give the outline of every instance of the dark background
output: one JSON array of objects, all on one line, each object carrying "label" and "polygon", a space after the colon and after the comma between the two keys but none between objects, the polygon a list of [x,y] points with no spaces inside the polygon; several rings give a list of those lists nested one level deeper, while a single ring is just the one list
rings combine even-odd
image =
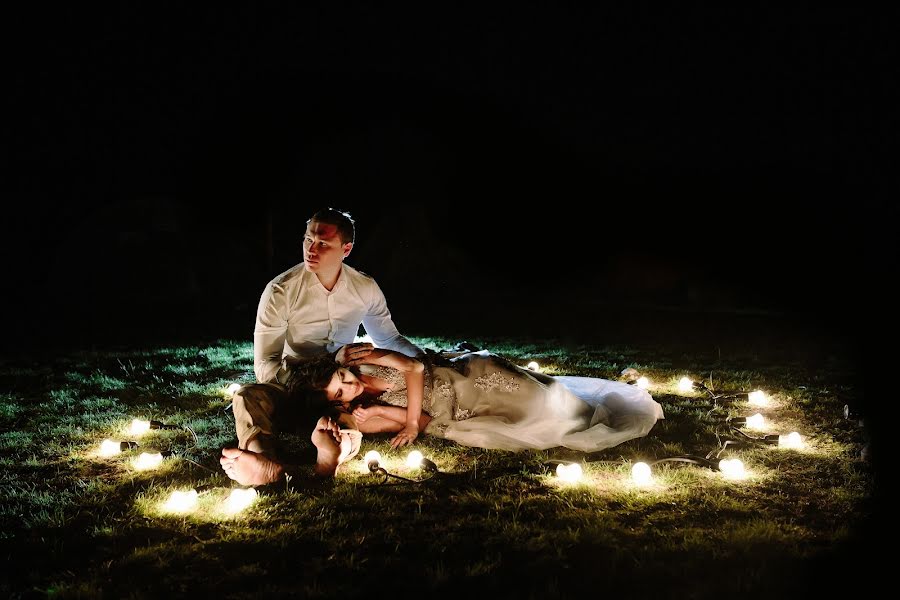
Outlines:
[{"label": "dark background", "polygon": [[329,4],[276,13],[133,4],[113,10],[66,6],[10,21],[14,49],[9,77],[11,176],[5,204],[4,346],[9,350],[251,337],[256,304],[265,282],[300,260],[300,238],[309,214],[328,204],[348,210],[358,219],[358,240],[348,262],[378,278],[400,329],[408,334],[511,334],[598,340],[651,338],[659,323],[672,335],[712,335],[741,320],[752,331],[798,330],[853,353],[884,302],[880,278],[894,244],[889,227],[897,212],[882,187],[868,187],[882,176],[881,147],[897,117],[879,110],[879,99],[892,84],[886,18],[838,9],[752,8],[705,12],[681,7],[634,11],[516,6],[463,9]]},{"label": "dark background", "polygon": [[833,357],[853,366],[853,399],[865,409],[871,439],[884,439],[888,399],[869,377],[895,365],[875,348],[893,346],[896,192],[884,183],[897,166],[885,159],[896,129],[896,18],[876,11],[846,8],[746,7],[722,9],[495,6],[409,6],[332,2],[272,11],[133,3],[113,8],[39,5],[5,20],[8,177],[4,177],[2,350],[8,357],[47,360],[68,349],[251,338],[256,304],[266,282],[301,259],[300,238],[310,213],[328,204],[348,210],[358,219],[357,245],[347,262],[377,277],[402,333],[467,338],[511,335],[569,342],[647,344],[674,355],[690,344],[718,357],[745,351],[770,365],[801,360],[816,374],[843,380]]}]

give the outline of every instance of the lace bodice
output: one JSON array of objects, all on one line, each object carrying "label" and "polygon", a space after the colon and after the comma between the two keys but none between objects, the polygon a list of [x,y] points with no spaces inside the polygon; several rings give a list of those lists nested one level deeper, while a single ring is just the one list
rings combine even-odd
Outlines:
[{"label": "lace bodice", "polygon": [[[391,385],[391,389],[384,392],[375,399],[379,402],[405,408],[408,404],[406,382],[403,372],[393,368],[379,365],[364,365],[360,370],[365,374],[386,381]],[[431,366],[426,362],[424,374],[423,412],[433,416],[432,387],[433,378]]]}]

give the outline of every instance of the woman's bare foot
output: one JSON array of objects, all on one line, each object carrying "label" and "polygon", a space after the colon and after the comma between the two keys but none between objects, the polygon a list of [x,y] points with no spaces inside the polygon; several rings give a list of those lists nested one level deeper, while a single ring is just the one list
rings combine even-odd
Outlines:
[{"label": "woman's bare foot", "polygon": [[242,450],[235,448],[223,448],[220,463],[227,476],[243,485],[263,485],[274,482],[281,478],[284,472],[282,465],[261,454],[247,450]]}]

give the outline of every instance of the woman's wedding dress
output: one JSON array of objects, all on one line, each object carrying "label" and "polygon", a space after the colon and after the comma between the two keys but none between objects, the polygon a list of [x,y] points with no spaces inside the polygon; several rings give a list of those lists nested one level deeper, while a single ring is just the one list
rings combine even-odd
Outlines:
[{"label": "woman's wedding dress", "polygon": [[[560,446],[586,452],[602,450],[648,434],[658,419],[664,418],[662,408],[645,390],[624,383],[588,377],[548,376],[520,367],[486,351],[464,354],[449,360],[436,355],[427,362],[425,395],[422,409],[433,418],[423,432],[474,447],[509,450],[546,449]],[[406,397],[402,373],[388,367],[366,366],[362,372],[391,381],[393,389],[379,397],[380,402],[406,407]]]}]

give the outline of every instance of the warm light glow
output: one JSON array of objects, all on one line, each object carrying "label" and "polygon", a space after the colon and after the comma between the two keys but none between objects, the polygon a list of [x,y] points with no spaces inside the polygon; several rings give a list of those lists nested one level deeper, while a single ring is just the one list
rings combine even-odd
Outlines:
[{"label": "warm light glow", "polygon": [[[370,450],[365,454],[363,462],[365,466],[365,470],[371,470],[379,467],[382,460],[381,454],[374,450]],[[372,466],[374,462],[374,467]]]},{"label": "warm light glow", "polygon": [[761,429],[765,428],[765,419],[763,415],[759,413],[756,413],[746,419],[746,426],[753,429]]},{"label": "warm light glow", "polygon": [[556,471],[557,476],[563,481],[571,483],[579,481],[582,476],[582,469],[580,465],[581,464],[573,463],[568,465],[564,464],[558,464]]},{"label": "warm light glow", "polygon": [[164,505],[165,510],[175,512],[185,512],[190,510],[197,505],[198,497],[198,492],[193,489],[186,491],[173,491],[168,500]]},{"label": "warm light glow", "polygon": [[788,434],[779,436],[779,447],[788,448],[793,448],[795,449],[802,448],[804,444],[801,435],[796,431]]},{"label": "warm light glow", "polygon": [[532,371],[541,372],[541,368],[539,364],[534,361],[532,361],[527,364],[527,368]]},{"label": "warm light glow", "polygon": [[649,465],[643,462],[638,462],[633,465],[631,472],[632,480],[639,485],[650,483],[652,475],[651,469]]},{"label": "warm light glow", "polygon": [[422,463],[424,457],[422,453],[418,450],[414,450],[409,453],[407,457],[406,462],[407,467],[414,469],[420,467]]},{"label": "warm light glow", "polygon": [[137,436],[141,435],[149,431],[150,427],[150,422],[148,421],[137,419],[133,419],[130,428],[130,434]]},{"label": "warm light glow", "polygon": [[111,456],[119,454],[121,451],[121,443],[107,439],[102,442],[100,447],[99,454],[102,456]]},{"label": "warm light glow", "polygon": [[639,388],[644,389],[648,389],[650,383],[646,376],[642,376],[637,379],[637,383],[636,384]]},{"label": "warm light glow", "polygon": [[765,407],[763,406],[768,406],[769,403],[768,398],[764,392],[760,390],[756,390],[748,395],[748,400],[751,405]]},{"label": "warm light glow", "polygon": [[719,464],[719,469],[724,475],[730,478],[741,478],[745,476],[744,465],[740,459],[722,459]]},{"label": "warm light glow", "polygon": [[242,511],[253,503],[259,495],[254,488],[241,489],[237,488],[233,489],[227,501],[226,507],[226,511],[230,513],[236,513]]},{"label": "warm light glow", "polygon": [[161,453],[149,453],[143,452],[133,462],[134,468],[138,470],[147,470],[155,468],[161,464],[163,457]]},{"label": "warm light glow", "polygon": [[683,377],[679,380],[678,387],[678,392],[690,392],[693,388],[693,384],[692,380],[687,377]]},{"label": "warm light glow", "polygon": [[238,383],[232,383],[226,388],[226,392],[230,395],[234,395],[242,386]]}]

